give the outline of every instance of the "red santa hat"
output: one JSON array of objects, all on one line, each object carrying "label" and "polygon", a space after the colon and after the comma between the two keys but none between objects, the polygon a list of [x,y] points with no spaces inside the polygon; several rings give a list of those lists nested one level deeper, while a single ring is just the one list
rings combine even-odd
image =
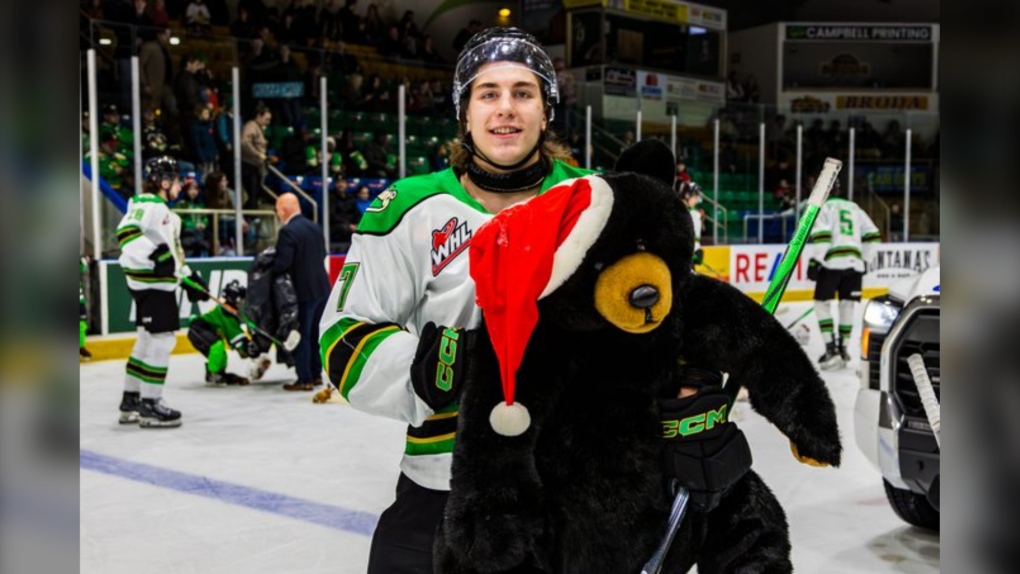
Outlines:
[{"label": "red santa hat", "polygon": [[505,402],[497,405],[490,416],[490,422],[497,433],[507,436],[516,436],[525,432],[530,425],[530,416],[523,405],[514,402],[516,375],[529,339],[538,321],[538,300],[555,291],[576,271],[608,221],[613,203],[613,192],[605,180],[596,175],[564,181],[524,203],[505,209],[476,231],[470,243],[470,274],[476,284],[476,301],[483,312],[485,323],[499,363]]}]

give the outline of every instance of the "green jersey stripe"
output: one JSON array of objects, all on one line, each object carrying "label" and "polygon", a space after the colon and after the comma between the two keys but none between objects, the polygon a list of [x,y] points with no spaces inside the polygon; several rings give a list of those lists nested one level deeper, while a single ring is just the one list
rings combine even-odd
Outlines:
[{"label": "green jersey stripe", "polygon": [[161,367],[150,365],[138,359],[133,357],[129,357],[128,362],[136,365],[146,370],[150,371],[154,373],[161,373],[165,374],[169,369],[166,367]]},{"label": "green jersey stripe", "polygon": [[133,203],[158,203],[166,204],[166,201],[156,195],[152,194],[141,194],[133,196],[130,201]]},{"label": "green jersey stripe", "polygon": [[850,246],[843,246],[841,247],[834,247],[827,252],[825,256],[825,260],[828,260],[839,257],[861,257],[861,252],[858,248]]},{"label": "green jersey stripe", "polygon": [[427,420],[419,427],[413,427],[409,426],[407,429],[407,436],[419,439],[428,439],[451,434],[456,432],[457,426],[457,417],[451,417]]},{"label": "green jersey stripe", "polygon": [[[371,333],[366,333],[354,347],[348,360],[346,368],[338,386],[338,389],[345,400],[349,400],[349,394],[356,385],[369,358],[377,347],[388,337],[402,330],[397,326],[392,324],[377,326]],[[338,346],[344,348],[346,346]]]},{"label": "green jersey stripe", "polygon": [[[336,346],[349,330],[363,323],[353,319],[345,318],[339,321],[328,329],[320,338],[320,355],[321,363],[325,368],[328,376],[331,372],[331,366],[332,362],[330,358]],[[337,371],[342,372],[343,366],[342,364]]]},{"label": "green jersey stripe", "polygon": [[443,454],[453,453],[455,441],[455,436],[452,432],[451,434],[424,440],[415,438],[408,436],[405,449],[405,454],[412,456]]},{"label": "green jersey stripe", "polygon": [[139,371],[134,366],[129,364],[126,370],[127,375],[133,377],[150,384],[164,384],[165,380],[165,375],[161,376],[153,376]]}]

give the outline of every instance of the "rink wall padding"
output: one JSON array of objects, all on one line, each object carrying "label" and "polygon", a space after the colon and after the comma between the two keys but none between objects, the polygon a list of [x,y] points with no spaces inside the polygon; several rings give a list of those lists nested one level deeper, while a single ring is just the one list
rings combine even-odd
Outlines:
[{"label": "rink wall padding", "polygon": [[[705,246],[703,264],[696,267],[697,272],[731,283],[752,298],[761,300],[787,246],[780,244],[760,245]],[[123,272],[116,261],[100,261],[99,266],[102,334],[107,337],[90,340],[89,344],[95,360],[127,358],[134,343],[134,306],[126,286]],[[876,245],[868,264],[868,270],[863,280],[863,298],[870,298],[887,293],[889,286],[901,279],[918,274],[940,263],[940,242],[920,243],[881,243]],[[188,262],[191,267],[200,271],[214,293],[219,293],[222,286],[234,278],[247,285],[247,270],[252,261],[252,257],[195,259]],[[784,298],[787,302],[812,300],[814,283],[806,278],[807,264],[813,249],[808,246],[796,265]],[[215,304],[211,302],[189,303],[180,288],[177,294],[180,307],[181,328],[186,327],[189,316],[206,312]],[[328,265],[330,280],[334,282],[345,259],[345,255],[330,255]],[[174,354],[196,352],[183,333],[179,333]]]},{"label": "rink wall padding", "polygon": [[[756,300],[761,300],[786,248],[784,244],[709,246],[704,248],[704,263],[695,268],[698,272],[730,283]],[[904,278],[912,277],[940,263],[940,243],[935,242],[913,243],[882,243],[875,245],[863,281],[863,298],[869,298],[885,294],[891,285]],[[807,246],[798,261],[782,301],[807,301],[813,298],[814,282],[807,279],[807,265],[813,251],[813,246]]]},{"label": "rink wall padding", "polygon": [[[134,335],[126,335],[124,336],[100,337],[90,337],[85,344],[93,356],[91,361],[114,360],[126,360],[129,356],[136,339]],[[188,339],[185,332],[178,332],[176,336],[176,344],[171,354],[182,354],[197,353],[197,351]]]}]

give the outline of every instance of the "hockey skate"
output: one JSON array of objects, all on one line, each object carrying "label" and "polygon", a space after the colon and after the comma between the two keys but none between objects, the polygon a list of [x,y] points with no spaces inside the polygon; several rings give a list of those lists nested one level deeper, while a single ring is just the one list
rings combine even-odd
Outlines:
[{"label": "hockey skate", "polygon": [[851,358],[844,345],[842,340],[838,340],[837,345],[838,351],[841,358],[845,365],[850,363]]},{"label": "hockey skate", "polygon": [[163,404],[162,399],[142,399],[138,412],[139,420],[139,426],[143,428],[160,428],[179,427],[182,422],[180,412],[170,408]]},{"label": "hockey skate", "polygon": [[835,370],[844,367],[846,363],[841,356],[840,351],[835,342],[830,342],[826,344],[826,351],[818,360],[821,370]]},{"label": "hockey skate", "polygon": [[85,347],[80,347],[79,350],[80,361],[84,361],[86,362],[91,360],[93,356],[91,352]]},{"label": "hockey skate", "polygon": [[272,363],[269,357],[265,355],[260,356],[255,358],[249,369],[249,379],[252,381],[257,381],[261,379]]},{"label": "hockey skate", "polygon": [[228,372],[218,373],[211,373],[207,367],[205,380],[207,385],[220,387],[225,386],[240,386],[247,385],[251,382],[246,378]]},{"label": "hockey skate", "polygon": [[119,409],[120,411],[119,424],[133,424],[139,422],[139,410],[141,401],[139,392],[133,392],[125,391]]}]

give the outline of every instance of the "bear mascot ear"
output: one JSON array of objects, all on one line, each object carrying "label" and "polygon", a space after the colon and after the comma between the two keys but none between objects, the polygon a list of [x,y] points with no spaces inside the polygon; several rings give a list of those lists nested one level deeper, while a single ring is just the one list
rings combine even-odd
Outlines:
[{"label": "bear mascot ear", "polygon": [[618,158],[614,168],[614,172],[632,172],[646,175],[664,182],[668,186],[673,187],[675,179],[675,157],[669,146],[660,140],[654,139],[647,139],[634,144],[624,149]]}]

